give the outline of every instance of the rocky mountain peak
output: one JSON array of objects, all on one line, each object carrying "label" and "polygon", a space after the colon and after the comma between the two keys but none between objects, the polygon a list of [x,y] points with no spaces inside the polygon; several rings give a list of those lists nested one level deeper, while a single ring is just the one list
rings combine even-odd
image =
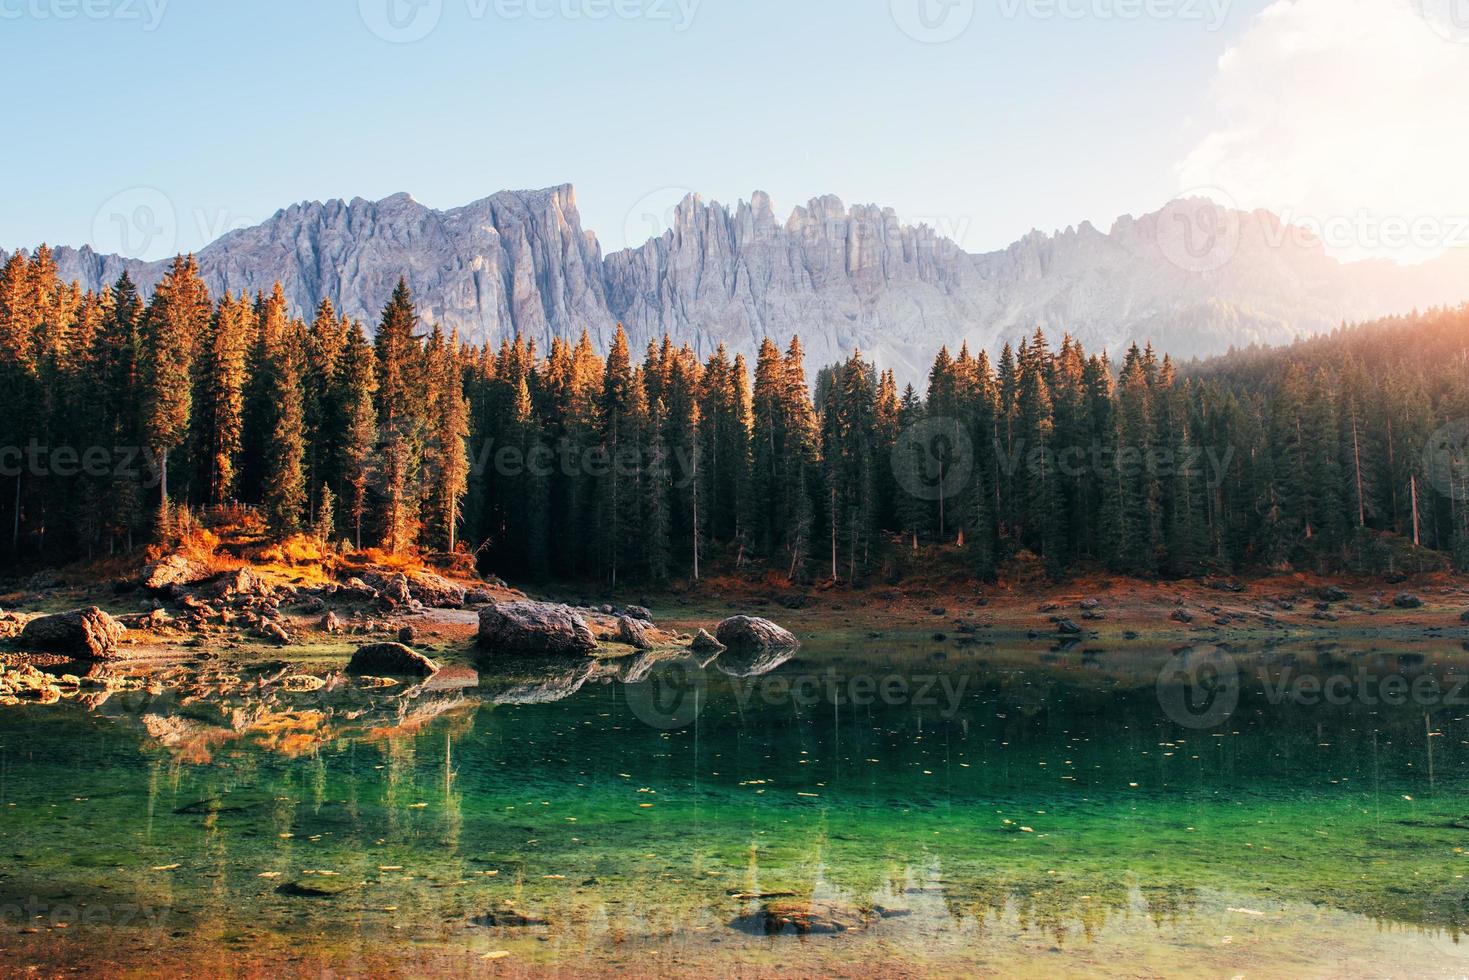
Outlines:
[{"label": "rocky mountain peak", "polygon": [[[839,359],[856,347],[920,387],[939,344],[985,349],[1038,327],[1074,335],[1091,349],[1118,349],[1136,338],[1184,358],[1333,328],[1341,322],[1469,299],[1469,260],[1457,253],[1412,269],[1380,262],[1345,265],[1330,258],[1319,240],[1265,212],[1233,212],[1201,197],[1178,200],[1151,214],[1120,216],[1105,233],[1086,221],[1049,235],[1035,230],[1004,249],[974,256],[926,225],[906,225],[892,209],[868,204],[849,206],[833,194],[813,198],[781,220],[768,193],[758,191],[731,207],[690,193],[674,210],[668,230],[643,244],[604,256],[593,230],[583,228],[572,184],[501,192],[458,208],[438,212],[401,193],[380,199],[296,203],[257,226],[230,232],[198,253],[201,269],[212,291],[265,292],[279,278],[295,311],[307,316],[324,298],[371,326],[400,275],[407,275],[423,317],[474,342],[496,343],[519,332],[545,346],[556,336],[574,340],[586,328],[604,348],[620,320],[637,348],[667,332],[707,355],[719,344],[750,358],[766,335],[783,343],[799,332],[813,366]],[[132,261],[83,249],[55,249],[62,272],[90,289],[109,285],[126,269],[145,290],[158,282],[169,264]]]}]

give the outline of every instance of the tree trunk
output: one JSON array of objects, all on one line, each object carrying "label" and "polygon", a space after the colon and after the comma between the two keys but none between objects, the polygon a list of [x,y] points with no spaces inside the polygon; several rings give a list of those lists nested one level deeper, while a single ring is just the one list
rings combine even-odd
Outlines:
[{"label": "tree trunk", "polygon": [[1416,483],[1416,475],[1410,476],[1410,482],[1412,509],[1413,531],[1413,539],[1415,546],[1421,546],[1421,534]]},{"label": "tree trunk", "polygon": [[1359,508],[1359,527],[1365,528],[1365,506],[1359,437],[1357,420],[1354,414],[1353,419],[1353,431],[1355,474]]},{"label": "tree trunk", "polygon": [[832,580],[835,584],[839,579],[838,568],[838,560],[836,496],[836,491],[834,486],[830,491],[831,507],[831,538]]},{"label": "tree trunk", "polygon": [[700,454],[696,443],[693,448],[693,474],[692,485],[693,507],[692,545],[693,555],[693,577],[696,582],[700,580],[700,560],[699,537],[700,514],[699,505],[699,460]]}]

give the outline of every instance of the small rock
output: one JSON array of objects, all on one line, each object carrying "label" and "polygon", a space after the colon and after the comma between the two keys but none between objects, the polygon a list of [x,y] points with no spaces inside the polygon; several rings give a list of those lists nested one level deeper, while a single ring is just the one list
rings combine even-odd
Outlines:
[{"label": "small rock", "polygon": [[1423,601],[1417,596],[1411,593],[1406,592],[1397,596],[1394,600],[1394,604],[1397,608],[1407,610],[1418,609],[1423,606]]},{"label": "small rock", "polygon": [[1170,617],[1174,621],[1183,624],[1191,624],[1194,620],[1193,615],[1181,609],[1173,612]]},{"label": "small rock", "polygon": [[413,599],[407,577],[401,573],[379,580],[378,598],[391,607],[411,605]]},{"label": "small rock", "polygon": [[438,672],[440,666],[431,659],[405,645],[396,643],[383,643],[364,646],[356,651],[346,670],[349,675],[360,676],[386,676],[391,677],[430,676]]},{"label": "small rock", "polygon": [[643,651],[652,649],[654,645],[647,632],[647,625],[644,621],[627,616],[622,616],[618,622],[618,628],[617,641]]},{"label": "small rock", "polygon": [[224,576],[215,589],[214,594],[221,599],[233,599],[242,597],[255,598],[265,598],[271,596],[274,590],[250,569],[241,568]]},{"label": "small rock", "polygon": [[1057,631],[1060,635],[1075,636],[1083,635],[1084,631],[1079,625],[1068,619],[1061,619],[1056,623]]},{"label": "small rock", "polygon": [[399,643],[405,646],[411,646],[415,643],[416,633],[414,627],[410,625],[404,625],[398,631],[397,638]]},{"label": "small rock", "polygon": [[628,605],[625,610],[625,615],[630,618],[646,623],[650,624],[654,622],[652,614],[646,607],[639,605]]},{"label": "small rock", "polygon": [[370,586],[360,578],[352,577],[344,584],[341,591],[347,594],[350,598],[369,601],[378,599],[378,591]]},{"label": "small rock", "polygon": [[717,653],[722,652],[727,648],[706,630],[700,629],[691,642],[690,649],[700,653]]},{"label": "small rock", "polygon": [[330,635],[340,635],[343,631],[343,625],[335,612],[328,612],[322,619],[319,624],[319,628],[324,632]]},{"label": "small rock", "polygon": [[313,877],[285,883],[277,887],[276,893],[289,897],[325,899],[337,897],[350,889],[351,885],[334,877]]},{"label": "small rock", "polygon": [[524,914],[513,909],[492,910],[470,920],[473,924],[484,927],[497,928],[521,928],[546,926],[550,924],[548,920]]}]

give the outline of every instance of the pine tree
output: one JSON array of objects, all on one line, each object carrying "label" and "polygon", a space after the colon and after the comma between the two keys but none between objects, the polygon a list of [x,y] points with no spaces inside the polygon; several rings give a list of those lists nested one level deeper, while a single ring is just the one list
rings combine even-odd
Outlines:
[{"label": "pine tree", "polygon": [[375,356],[360,324],[354,323],[349,334],[346,350],[338,366],[337,387],[342,399],[342,443],[340,447],[340,467],[345,488],[347,512],[352,520],[355,547],[362,548],[363,523],[368,504],[367,490],[375,465],[374,454],[378,439]]},{"label": "pine tree", "polygon": [[168,470],[170,453],[186,439],[192,408],[191,374],[199,337],[206,336],[211,310],[209,297],[193,257],[178,257],[159,285],[147,310],[142,333],[142,432],[150,449],[155,453],[160,467],[160,511],[166,515],[169,504]]},{"label": "pine tree", "polygon": [[304,325],[294,322],[272,343],[264,369],[269,378],[273,394],[273,423],[267,445],[263,503],[268,523],[275,534],[283,538],[301,530],[307,502],[305,462],[307,453],[303,379],[306,367]]},{"label": "pine tree", "polygon": [[335,515],[337,500],[329,485],[324,484],[319,488],[317,512],[313,524],[313,535],[321,547],[330,547],[335,531]]},{"label": "pine tree", "polygon": [[636,565],[637,542],[640,529],[639,473],[641,468],[640,429],[646,424],[640,417],[640,385],[634,377],[625,331],[619,326],[607,359],[599,416],[601,423],[601,446],[608,468],[600,483],[603,564],[612,585],[617,586],[619,573]]},{"label": "pine tree", "polygon": [[253,308],[244,295],[237,299],[226,293],[216,309],[200,360],[200,384],[197,398],[196,441],[204,467],[203,479],[204,499],[210,504],[221,505],[238,494],[239,459],[242,444],[247,377],[246,358],[255,329]]},{"label": "pine tree", "polygon": [[[927,449],[909,438],[903,441],[894,460],[894,469],[900,490],[895,509],[898,529],[913,551],[918,551],[922,540],[929,532],[930,503],[916,491],[927,482]],[[904,433],[919,432],[927,414],[924,406],[910,383],[905,389],[898,412],[898,424]]]},{"label": "pine tree", "polygon": [[350,326],[345,317],[338,317],[330,299],[322,299],[308,333],[305,354],[305,423],[308,452],[306,466],[308,485],[314,491],[308,507],[314,518],[321,499],[319,489],[338,483],[340,479],[334,450],[343,440],[342,424],[343,416],[339,392],[336,385],[341,359],[346,351]]},{"label": "pine tree", "polygon": [[421,344],[416,335],[417,316],[405,279],[400,279],[388,306],[384,309],[376,337],[377,407],[383,435],[380,454],[381,498],[378,521],[383,545],[391,554],[413,547],[419,531],[418,483],[422,461],[425,414]]},{"label": "pine tree", "polygon": [[455,551],[464,495],[467,490],[470,463],[468,455],[469,411],[456,352],[459,346],[457,332],[451,338],[447,347],[439,329],[435,326],[428,346],[427,361],[429,376],[429,417],[431,434],[428,440],[426,468],[431,476],[428,505],[439,536],[450,552]]}]

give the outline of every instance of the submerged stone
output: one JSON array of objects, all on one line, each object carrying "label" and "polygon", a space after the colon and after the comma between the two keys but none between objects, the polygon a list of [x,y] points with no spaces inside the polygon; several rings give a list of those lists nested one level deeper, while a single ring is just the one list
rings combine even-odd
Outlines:
[{"label": "submerged stone", "polygon": [[857,909],[832,903],[772,902],[763,905],[753,912],[738,917],[731,922],[731,928],[754,935],[798,937],[812,935],[835,935],[865,929],[869,920]]}]

